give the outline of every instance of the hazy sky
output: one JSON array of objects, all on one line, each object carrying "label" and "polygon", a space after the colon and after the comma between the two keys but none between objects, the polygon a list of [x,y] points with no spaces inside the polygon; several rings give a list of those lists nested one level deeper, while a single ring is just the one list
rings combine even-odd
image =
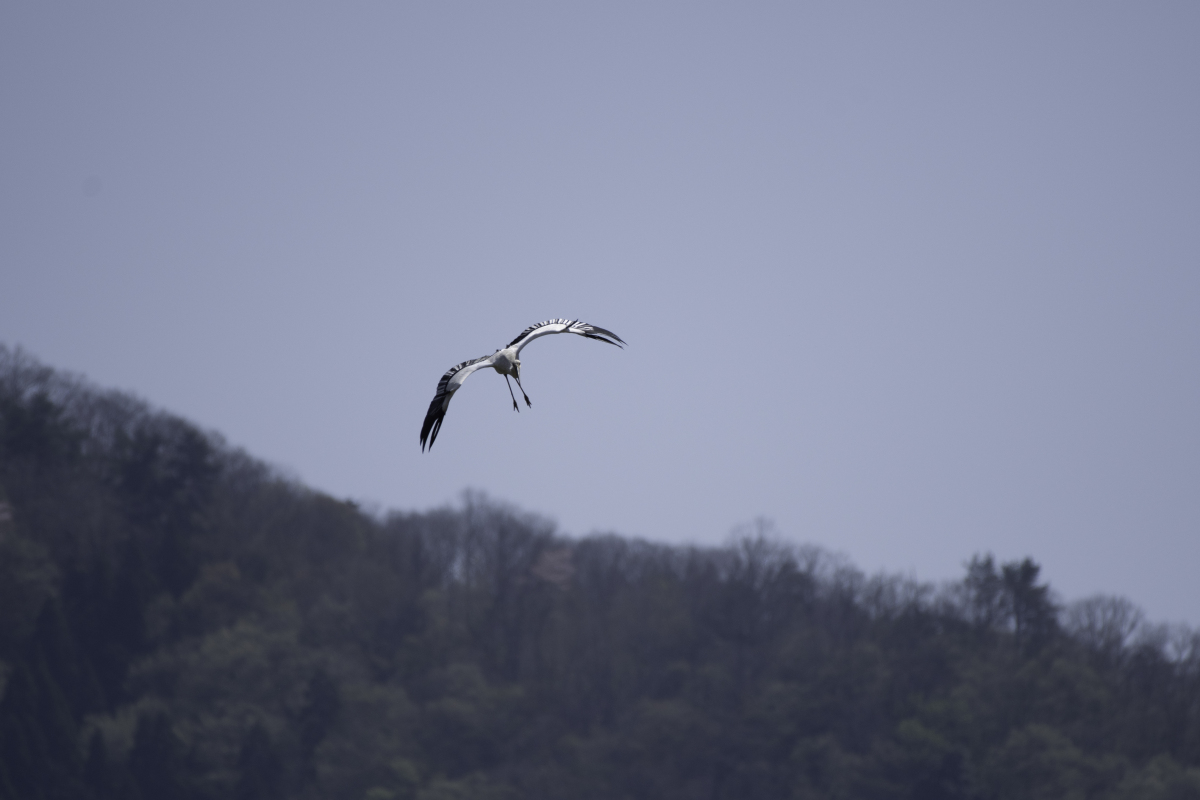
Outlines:
[{"label": "hazy sky", "polygon": [[[5,3],[0,10],[0,341],[191,418],[320,489],[392,509],[429,509],[471,486],[555,519],[569,535],[604,530],[668,541],[716,542],[758,515],[774,519],[781,535],[846,553],[866,570],[908,571],[925,580],[959,577],[972,553],[1035,558],[1067,600],[1100,591],[1127,595],[1159,620],[1200,620],[1200,3],[323,3],[91,3]],[[617,331],[627,350],[564,335],[536,341],[521,357],[533,409],[515,415],[502,377],[478,372],[455,398],[433,452],[421,454],[417,433],[439,377],[452,363],[492,353],[532,322],[571,316]]]}]

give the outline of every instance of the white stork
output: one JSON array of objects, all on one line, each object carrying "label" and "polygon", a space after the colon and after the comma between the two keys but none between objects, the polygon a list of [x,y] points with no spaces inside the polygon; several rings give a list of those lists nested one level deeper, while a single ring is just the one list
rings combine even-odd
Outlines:
[{"label": "white stork", "polygon": [[[607,330],[575,320],[553,319],[530,326],[507,346],[491,355],[460,363],[447,371],[440,380],[421,429],[420,440],[423,452],[428,439],[428,446],[432,448],[453,395],[470,375],[477,370],[489,367],[506,377],[506,384],[510,375],[516,380],[527,405],[531,407],[531,402],[520,383],[520,351],[535,339],[548,334],[570,333],[605,342],[620,347],[625,344],[617,335]],[[520,411],[509,382],[509,388],[515,410]]]}]

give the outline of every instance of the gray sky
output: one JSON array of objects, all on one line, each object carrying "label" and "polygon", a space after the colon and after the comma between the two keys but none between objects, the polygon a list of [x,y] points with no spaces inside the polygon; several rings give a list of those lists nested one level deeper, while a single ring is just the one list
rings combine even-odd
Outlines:
[{"label": "gray sky", "polygon": [[[757,515],[774,519],[782,536],[845,552],[866,570],[910,571],[924,580],[957,577],[973,552],[1035,558],[1067,599],[1103,591],[1127,595],[1158,619],[1200,622],[1200,60],[1198,3],[858,4],[478,3],[216,4],[6,3],[0,11],[0,341],[189,417],[323,490],[388,507],[425,510],[471,486],[554,518],[571,535],[604,530],[668,541],[715,542]],[[575,317],[617,331],[626,351],[565,335],[537,341],[522,356],[532,410],[515,415],[501,376],[478,372],[456,396],[434,450],[421,454],[417,433],[440,374],[454,363],[493,352],[530,324],[551,317]]]}]

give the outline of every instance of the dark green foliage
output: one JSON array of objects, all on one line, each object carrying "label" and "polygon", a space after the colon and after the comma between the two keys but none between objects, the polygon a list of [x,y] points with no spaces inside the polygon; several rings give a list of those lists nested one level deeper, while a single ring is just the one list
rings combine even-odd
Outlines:
[{"label": "dark green foliage", "polygon": [[30,644],[30,650],[33,661],[45,665],[50,679],[61,693],[74,720],[81,720],[86,713],[103,711],[106,706],[103,693],[89,661],[79,648],[69,629],[58,600],[52,597],[45,603]]},{"label": "dark green foliage", "polygon": [[99,730],[94,730],[88,739],[87,754],[84,769],[84,781],[90,794],[90,800],[141,800],[142,795],[137,785],[124,764],[116,763],[111,759],[105,737]]},{"label": "dark green foliage", "polygon": [[299,743],[299,754],[302,770],[303,784],[315,782],[317,776],[315,756],[317,748],[329,733],[337,719],[340,706],[340,700],[336,684],[324,669],[318,669],[309,681],[304,704],[299,713],[297,723]]},{"label": "dark green foliage", "polygon": [[238,779],[234,793],[235,800],[277,800],[283,797],[282,788],[282,765],[269,736],[262,724],[255,724],[248,733],[242,745],[238,760]]},{"label": "dark green foliage", "polygon": [[170,719],[164,711],[139,715],[133,748],[129,756],[128,769],[140,791],[141,796],[169,800],[183,800],[187,795],[184,784],[187,780],[187,771],[182,754],[182,744],[173,730]]},{"label": "dark green foliage", "polygon": [[0,706],[0,757],[6,777],[15,797],[31,798],[83,797],[82,762],[78,750],[78,731],[62,693],[47,668],[44,658],[36,657],[17,666],[9,677]]},{"label": "dark green foliage", "polygon": [[1200,637],[1189,630],[1151,627],[1126,601],[1100,597],[1060,609],[1031,559],[998,565],[990,555],[971,559],[963,582],[939,588],[883,576],[871,579],[819,550],[780,545],[761,523],[723,548],[668,547],[607,536],[567,541],[544,521],[470,493],[459,508],[379,519],[282,478],[209,434],[121,395],[100,392],[0,347],[0,799],[93,800],[544,798],[882,798],[929,800],[1027,798],[1200,798]]},{"label": "dark green foliage", "polygon": [[98,798],[106,798],[112,795],[111,768],[105,738],[99,731],[93,731],[88,743],[88,749],[84,772],[85,783],[94,796]]}]

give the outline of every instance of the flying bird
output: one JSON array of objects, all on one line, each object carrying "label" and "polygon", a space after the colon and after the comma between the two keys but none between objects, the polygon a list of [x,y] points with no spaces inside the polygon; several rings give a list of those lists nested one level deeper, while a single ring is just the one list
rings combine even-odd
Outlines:
[{"label": "flying bird", "polygon": [[473,372],[488,367],[505,376],[513,402],[513,408],[519,412],[519,406],[512,391],[509,376],[515,379],[527,405],[531,407],[531,403],[520,382],[521,363],[519,357],[522,349],[535,339],[549,334],[570,333],[622,347],[625,343],[617,335],[607,330],[575,320],[553,319],[530,326],[504,348],[497,351],[491,355],[460,363],[449,369],[441,378],[421,429],[420,440],[423,453],[427,443],[432,448],[453,395]]}]

